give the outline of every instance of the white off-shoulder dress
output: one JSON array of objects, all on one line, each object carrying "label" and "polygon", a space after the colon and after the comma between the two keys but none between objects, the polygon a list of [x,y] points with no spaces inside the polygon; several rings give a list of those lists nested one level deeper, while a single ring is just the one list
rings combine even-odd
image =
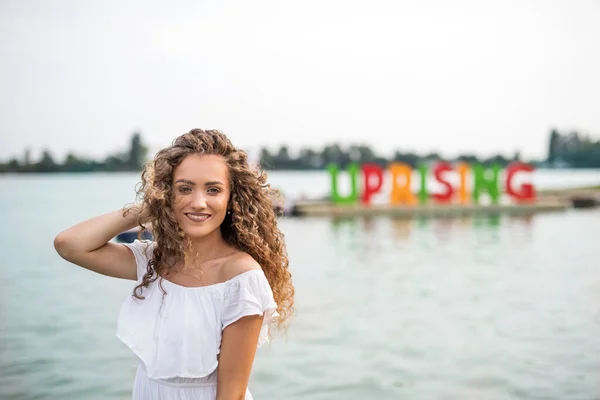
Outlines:
[{"label": "white off-shoulder dress", "polygon": [[[257,269],[245,272],[226,282],[200,287],[185,287],[163,279],[162,284],[167,293],[164,297],[159,285],[159,278],[142,291],[146,299],[140,300],[132,297],[130,292],[120,310],[117,326],[117,337],[127,345],[139,359],[139,363],[133,387],[133,400],[210,400],[216,399],[218,355],[220,351],[222,329],[246,315],[265,315],[257,346],[267,343],[269,326],[278,315],[271,288],[262,270]],[[156,243],[136,240],[126,245],[136,256],[138,283],[141,281]],[[245,400],[253,398],[247,389]]]}]

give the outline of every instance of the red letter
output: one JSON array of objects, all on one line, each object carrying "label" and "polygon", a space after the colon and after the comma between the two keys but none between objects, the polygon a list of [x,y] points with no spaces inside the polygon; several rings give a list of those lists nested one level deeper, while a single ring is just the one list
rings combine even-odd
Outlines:
[{"label": "red letter", "polygon": [[454,189],[448,181],[443,178],[442,173],[452,171],[452,168],[450,164],[445,162],[440,162],[435,166],[434,171],[434,175],[437,181],[441,183],[447,189],[441,193],[432,194],[432,198],[439,203],[449,203],[454,195]]},{"label": "red letter", "polygon": [[516,162],[511,164],[507,167],[506,174],[506,193],[512,197],[518,202],[530,202],[536,199],[536,193],[534,188],[532,184],[522,184],[519,191],[515,191],[512,185],[512,181],[515,175],[519,172],[531,172],[535,170],[532,166],[525,164]]},{"label": "red letter", "polygon": [[[372,163],[368,163],[363,165],[362,164],[362,169],[364,180],[363,192],[361,198],[363,204],[369,204],[372,196],[373,195],[381,190],[383,183],[383,169],[379,165]],[[372,176],[376,177],[377,181],[375,185],[371,185],[371,178]]]}]

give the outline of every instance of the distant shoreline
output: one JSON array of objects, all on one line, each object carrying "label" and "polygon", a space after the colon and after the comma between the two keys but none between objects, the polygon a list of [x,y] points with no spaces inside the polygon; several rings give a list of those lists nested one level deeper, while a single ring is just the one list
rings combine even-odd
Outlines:
[{"label": "distant shoreline", "polygon": [[[263,146],[258,158],[252,162],[267,171],[316,171],[325,170],[333,163],[343,170],[352,164],[376,164],[384,168],[393,163],[402,163],[414,168],[441,162],[488,166],[497,165],[503,168],[515,162],[525,163],[537,169],[567,170],[572,169],[600,169],[600,140],[594,140],[588,135],[581,135],[576,132],[562,134],[553,129],[549,135],[547,156],[540,159],[524,159],[518,150],[509,156],[498,154],[488,157],[465,153],[451,157],[435,152],[421,154],[399,149],[395,150],[392,156],[382,156],[366,144],[348,144],[332,143],[320,148],[301,147],[292,149],[285,145],[281,146],[278,151],[272,152]],[[93,160],[79,157],[71,153],[61,162],[56,161],[49,150],[44,150],[39,161],[33,161],[30,149],[25,149],[23,158],[13,158],[5,162],[0,162],[0,174],[9,173],[25,174],[38,173],[140,172],[148,158],[148,148],[144,145],[140,132],[135,132],[131,137],[129,149],[120,153],[111,154],[101,160]]]}]

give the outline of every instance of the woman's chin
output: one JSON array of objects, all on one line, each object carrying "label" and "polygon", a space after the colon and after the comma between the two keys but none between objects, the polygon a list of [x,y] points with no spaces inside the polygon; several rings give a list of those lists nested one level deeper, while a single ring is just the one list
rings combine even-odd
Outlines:
[{"label": "woman's chin", "polygon": [[217,228],[199,227],[195,227],[197,228],[191,228],[186,229],[184,228],[183,230],[186,236],[191,239],[200,239],[204,237],[206,237],[215,231],[218,230],[218,226]]}]

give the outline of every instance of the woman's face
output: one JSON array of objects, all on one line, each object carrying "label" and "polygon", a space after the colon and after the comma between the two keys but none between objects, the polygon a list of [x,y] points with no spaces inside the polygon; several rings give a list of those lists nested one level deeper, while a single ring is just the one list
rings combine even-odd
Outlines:
[{"label": "woman's face", "polygon": [[184,233],[191,239],[197,239],[213,234],[220,234],[220,226],[226,215],[230,193],[230,188],[227,164],[223,157],[216,155],[203,155],[193,154],[186,157],[173,171],[173,183],[174,209],[175,215]]}]

